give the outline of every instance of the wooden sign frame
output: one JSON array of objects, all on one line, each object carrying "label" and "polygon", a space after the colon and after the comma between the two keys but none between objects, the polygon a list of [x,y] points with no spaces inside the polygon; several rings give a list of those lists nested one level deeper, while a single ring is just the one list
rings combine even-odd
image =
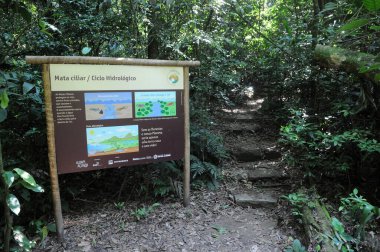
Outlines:
[{"label": "wooden sign frame", "polygon": [[199,61],[179,61],[161,60],[143,59],[121,58],[98,57],[62,56],[26,56],[26,62],[30,64],[42,64],[42,74],[44,86],[45,105],[47,129],[48,149],[49,165],[51,182],[52,196],[55,220],[56,222],[58,239],[62,241],[64,238],[64,228],[60,195],[57,167],[55,139],[55,133],[52,100],[52,96],[50,72],[50,64],[78,64],[101,65],[123,65],[146,66],[175,66],[183,68],[184,88],[184,141],[183,196],[183,203],[185,207],[189,205],[190,201],[190,129],[189,106],[189,67],[197,66],[201,65]]}]

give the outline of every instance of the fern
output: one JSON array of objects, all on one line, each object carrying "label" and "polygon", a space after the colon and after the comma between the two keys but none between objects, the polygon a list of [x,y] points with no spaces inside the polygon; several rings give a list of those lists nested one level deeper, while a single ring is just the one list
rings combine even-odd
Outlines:
[{"label": "fern", "polygon": [[365,7],[368,11],[378,11],[380,8],[380,0],[363,0],[363,3]]},{"label": "fern", "polygon": [[210,163],[206,162],[203,163],[206,168],[208,172],[211,177],[212,180],[217,180],[219,178],[220,172],[220,171],[217,166],[214,165]]},{"label": "fern", "polygon": [[195,156],[191,155],[191,171],[193,179],[198,178],[196,177],[201,176],[207,171],[206,168],[202,162]]},{"label": "fern", "polygon": [[195,155],[202,158],[202,160],[207,160],[216,163],[220,162],[221,160],[229,158],[229,156],[223,144],[223,138],[213,133],[206,129],[195,126],[191,126],[191,152]]}]

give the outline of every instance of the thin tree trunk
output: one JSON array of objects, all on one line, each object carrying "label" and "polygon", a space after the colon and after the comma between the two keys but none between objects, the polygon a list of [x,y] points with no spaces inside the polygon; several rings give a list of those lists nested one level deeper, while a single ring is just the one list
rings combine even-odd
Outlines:
[{"label": "thin tree trunk", "polygon": [[312,21],[311,27],[312,41],[312,49],[314,49],[316,47],[318,38],[318,15],[320,11],[319,7],[319,3],[318,0],[313,0],[313,4],[314,14]]},{"label": "thin tree trunk", "polygon": [[148,16],[149,21],[150,19],[151,26],[148,32],[148,58],[151,59],[158,59],[159,57],[159,46],[158,35],[156,11],[155,10],[156,0],[151,0],[149,1],[150,5]]},{"label": "thin tree trunk", "polygon": [[3,185],[3,189],[4,193],[3,197],[5,226],[4,235],[4,252],[9,252],[10,250],[10,244],[12,228],[13,221],[12,216],[6,202],[6,199],[9,193],[8,185],[6,184],[4,179],[2,176],[3,172],[4,174],[4,169],[2,157],[2,153],[1,140],[0,141],[0,179]]}]

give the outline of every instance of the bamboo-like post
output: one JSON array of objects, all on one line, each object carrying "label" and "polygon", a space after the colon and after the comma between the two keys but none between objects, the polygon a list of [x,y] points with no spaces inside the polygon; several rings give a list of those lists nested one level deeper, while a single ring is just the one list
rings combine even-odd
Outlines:
[{"label": "bamboo-like post", "polygon": [[26,56],[26,62],[30,64],[93,64],[97,65],[101,64],[108,65],[127,65],[150,66],[170,66],[191,67],[195,67],[200,65],[200,61],[179,61],[167,60],[147,59],[125,58],[98,57],[78,56]]},{"label": "bamboo-like post", "polygon": [[57,229],[57,233],[59,241],[63,241],[64,237],[64,231],[61,202],[59,186],[57,169],[56,160],[55,143],[54,132],[54,122],[52,104],[51,90],[50,75],[50,64],[43,64],[43,78],[44,86],[45,106],[46,118],[47,130],[48,148],[48,152],[50,171],[51,186],[53,206],[54,213],[56,224]]},{"label": "bamboo-like post", "polygon": [[184,148],[184,168],[183,187],[184,191],[183,202],[185,207],[189,205],[190,203],[190,119],[189,100],[190,102],[189,95],[189,67],[184,67],[184,75],[183,73],[184,79],[184,137],[185,135],[184,143],[185,141]]}]

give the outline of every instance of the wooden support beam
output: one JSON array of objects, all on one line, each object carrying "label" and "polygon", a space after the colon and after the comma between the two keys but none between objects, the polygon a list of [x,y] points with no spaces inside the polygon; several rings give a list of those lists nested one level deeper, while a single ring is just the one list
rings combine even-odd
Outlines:
[{"label": "wooden support beam", "polygon": [[55,143],[54,132],[54,124],[53,113],[51,92],[50,77],[49,64],[43,64],[43,77],[45,100],[45,108],[47,127],[48,148],[49,152],[49,162],[50,172],[51,186],[53,206],[54,214],[56,223],[58,239],[63,242],[64,236],[64,230],[61,204],[60,193],[58,178],[56,159]]},{"label": "wooden support beam", "polygon": [[189,101],[190,103],[189,92],[190,89],[189,84],[189,67],[184,67],[184,75],[183,73],[184,79],[184,134],[185,138],[184,155],[184,175],[183,180],[184,194],[183,198],[184,202],[184,206],[188,206],[190,203],[190,118]]},{"label": "wooden support beam", "polygon": [[165,60],[145,59],[123,58],[99,57],[75,56],[26,56],[26,62],[30,64],[94,64],[117,65],[129,65],[152,66],[181,66],[186,67],[199,66],[201,62],[197,61],[179,61]]}]

